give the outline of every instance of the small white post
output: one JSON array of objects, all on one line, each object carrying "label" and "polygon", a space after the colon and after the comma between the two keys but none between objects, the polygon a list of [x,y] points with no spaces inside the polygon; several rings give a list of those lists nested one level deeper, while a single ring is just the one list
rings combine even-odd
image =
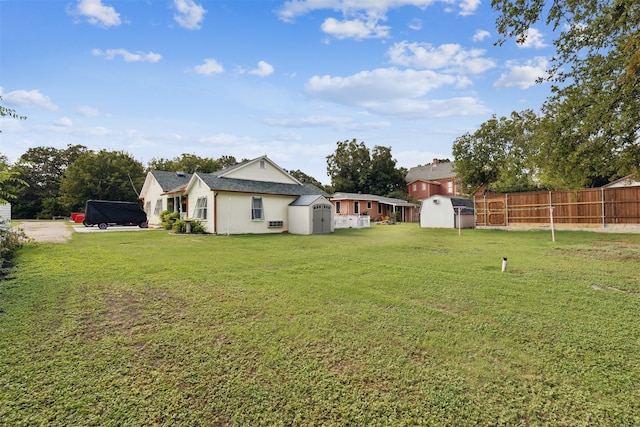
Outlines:
[{"label": "small white post", "polygon": [[457,210],[457,219],[458,231],[459,237],[461,234],[461,211],[462,207],[459,206],[454,208]]},{"label": "small white post", "polygon": [[502,266],[502,272],[505,272],[507,268],[507,257],[503,257]]},{"label": "small white post", "polygon": [[550,222],[552,234],[552,241],[555,242],[555,232],[554,228],[553,211],[554,207],[550,205],[549,207],[550,211]]}]

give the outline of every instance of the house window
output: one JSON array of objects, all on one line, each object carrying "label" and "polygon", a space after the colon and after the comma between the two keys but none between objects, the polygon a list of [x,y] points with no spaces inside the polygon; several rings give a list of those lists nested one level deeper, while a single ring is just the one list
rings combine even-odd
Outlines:
[{"label": "house window", "polygon": [[259,164],[259,168],[261,169],[265,169],[265,162],[264,160],[260,160]]},{"label": "house window", "polygon": [[378,203],[378,207],[377,212],[380,216],[382,213],[382,203]]},{"label": "house window", "polygon": [[414,191],[414,193],[417,189],[417,184],[415,183],[413,184],[412,185],[412,191]]},{"label": "house window", "polygon": [[359,214],[360,212],[359,202],[357,201],[355,201],[354,204],[354,212],[355,214]]},{"label": "house window", "polygon": [[423,183],[421,183],[422,189],[424,192],[427,188],[426,185],[427,185],[424,181]]},{"label": "house window", "polygon": [[146,211],[147,215],[149,215],[151,211],[151,203],[150,201],[146,202],[145,207],[145,213]]},{"label": "house window", "polygon": [[251,219],[254,220],[262,220],[264,219],[263,212],[263,202],[261,197],[252,197],[251,210]]},{"label": "house window", "polygon": [[369,209],[369,211],[372,207],[372,202],[368,201],[367,204],[367,209]]},{"label": "house window", "polygon": [[158,199],[156,202],[154,210],[154,215],[160,215],[160,214],[162,210],[162,199]]},{"label": "house window", "polygon": [[341,203],[340,201],[336,201],[336,213],[339,214],[340,214],[341,207]]},{"label": "house window", "polygon": [[200,219],[204,219],[203,220],[207,218],[207,197],[198,197],[195,208],[194,213],[194,218]]},{"label": "house window", "polygon": [[453,193],[453,183],[452,181],[448,181],[447,184],[447,192],[449,193]]}]

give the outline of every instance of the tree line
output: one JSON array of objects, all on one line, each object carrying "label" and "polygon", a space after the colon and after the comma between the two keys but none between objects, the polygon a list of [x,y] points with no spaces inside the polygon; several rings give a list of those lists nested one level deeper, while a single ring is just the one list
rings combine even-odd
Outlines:
[{"label": "tree line", "polygon": [[[87,200],[106,200],[137,201],[147,173],[153,170],[211,173],[241,163],[233,155],[214,158],[201,157],[194,154],[185,154],[171,159],[153,158],[146,167],[124,151],[91,150],[82,145],[68,145],[64,150],[51,147],[31,147],[13,164],[9,163],[7,157],[0,152],[0,201],[12,201],[12,216],[17,219],[38,218],[51,218],[57,216],[66,216],[75,211],[83,211]],[[318,180],[299,170],[287,171],[295,178],[304,183],[310,183],[330,193],[337,191],[370,193],[384,195],[405,197],[404,184],[405,169],[396,167],[396,162],[391,156],[391,147],[375,147],[372,154],[363,142],[359,143],[355,140],[338,143],[336,152],[327,157],[328,165],[327,170],[331,179],[331,185],[325,186]]]}]

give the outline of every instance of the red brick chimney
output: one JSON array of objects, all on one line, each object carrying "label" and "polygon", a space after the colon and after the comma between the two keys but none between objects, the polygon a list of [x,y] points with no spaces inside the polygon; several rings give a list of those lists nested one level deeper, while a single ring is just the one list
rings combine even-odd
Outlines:
[{"label": "red brick chimney", "polygon": [[432,165],[435,166],[437,166],[438,162],[438,160],[439,159],[435,158],[434,157]]}]

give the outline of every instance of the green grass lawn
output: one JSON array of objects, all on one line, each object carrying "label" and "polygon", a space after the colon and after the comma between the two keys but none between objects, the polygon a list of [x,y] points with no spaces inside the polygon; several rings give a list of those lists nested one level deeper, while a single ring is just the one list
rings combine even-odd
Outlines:
[{"label": "green grass lawn", "polygon": [[[548,231],[513,232],[490,230],[423,230],[415,224],[398,224],[312,236],[276,235],[228,236],[172,235],[165,231],[75,234],[68,244],[27,244],[18,254],[12,280],[0,283],[0,426],[39,425],[128,425],[215,426],[300,425],[594,426],[640,426],[640,235],[557,231],[554,244]],[[508,257],[508,270],[501,273],[502,257]]]}]

